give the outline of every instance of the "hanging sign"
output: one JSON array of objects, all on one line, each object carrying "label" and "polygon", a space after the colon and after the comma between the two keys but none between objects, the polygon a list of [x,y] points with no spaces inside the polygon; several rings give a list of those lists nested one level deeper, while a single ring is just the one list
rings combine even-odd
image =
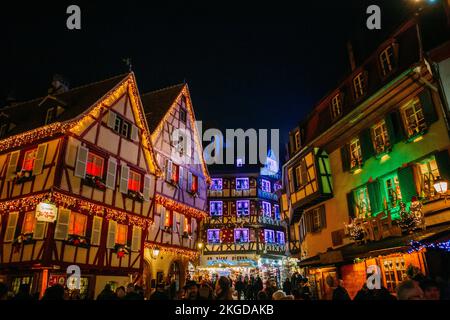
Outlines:
[{"label": "hanging sign", "polygon": [[58,212],[56,205],[51,203],[42,202],[37,205],[36,210],[35,216],[37,220],[37,221],[44,222],[53,222],[56,220],[57,216],[57,210]]}]

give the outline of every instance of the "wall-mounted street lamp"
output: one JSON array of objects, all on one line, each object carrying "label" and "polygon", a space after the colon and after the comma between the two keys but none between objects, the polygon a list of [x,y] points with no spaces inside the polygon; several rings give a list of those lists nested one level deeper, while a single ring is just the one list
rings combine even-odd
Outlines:
[{"label": "wall-mounted street lamp", "polygon": [[448,183],[446,180],[441,178],[442,177],[436,177],[438,178],[434,181],[434,185],[433,186],[435,190],[440,196],[444,196],[444,202],[446,202],[447,197]]},{"label": "wall-mounted street lamp", "polygon": [[197,246],[199,250],[202,250],[204,245],[203,244],[202,242],[198,242]]},{"label": "wall-mounted street lamp", "polygon": [[160,251],[159,247],[154,247],[152,251],[152,258],[156,260],[158,257],[160,253]]}]

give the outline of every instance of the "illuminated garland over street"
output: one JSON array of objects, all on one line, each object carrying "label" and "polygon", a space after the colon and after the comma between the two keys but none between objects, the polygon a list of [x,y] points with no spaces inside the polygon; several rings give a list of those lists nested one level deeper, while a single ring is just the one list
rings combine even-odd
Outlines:
[{"label": "illuminated garland over street", "polygon": [[146,242],[144,246],[144,247],[149,249],[152,250],[156,248],[157,248],[163,253],[168,253],[176,255],[181,255],[186,257],[191,260],[196,260],[199,256],[199,252],[196,250],[184,248],[182,248],[170,245],[152,243],[148,242]]},{"label": "illuminated garland over street", "polygon": [[94,203],[56,192],[47,192],[49,193],[38,194],[13,200],[5,201],[0,203],[0,214],[5,214],[10,211],[30,211],[34,210],[38,203],[48,201],[65,208],[76,210],[92,215],[105,216],[106,219],[110,220],[114,220],[121,223],[137,226],[143,229],[147,228],[153,223],[152,219],[137,216],[118,210],[105,207]]},{"label": "illuminated garland over street", "polygon": [[450,240],[449,240],[445,242],[433,243],[425,244],[418,241],[411,241],[410,245],[411,247],[412,248],[408,250],[408,253],[411,253],[415,251],[421,251],[427,249],[435,249],[442,250],[448,252],[450,252]]},{"label": "illuminated garland over street", "polygon": [[185,215],[190,216],[197,219],[202,219],[207,217],[208,215],[206,212],[189,206],[165,197],[159,194],[155,194],[155,199],[156,203],[162,205],[168,209],[182,213]]}]

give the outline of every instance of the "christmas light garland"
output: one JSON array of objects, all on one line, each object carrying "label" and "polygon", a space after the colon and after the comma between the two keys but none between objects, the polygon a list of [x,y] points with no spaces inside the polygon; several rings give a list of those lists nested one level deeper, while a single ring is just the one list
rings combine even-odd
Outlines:
[{"label": "christmas light garland", "polygon": [[199,256],[199,251],[192,249],[176,247],[176,246],[160,244],[151,242],[145,242],[144,247],[149,249],[152,250],[156,248],[157,248],[161,251],[160,252],[173,254],[176,255],[181,255],[186,257],[191,260],[196,260]]},{"label": "christmas light garland", "polygon": [[153,220],[149,218],[133,215],[120,210],[108,208],[104,206],[57,192],[46,192],[48,193],[37,194],[17,199],[0,202],[0,214],[5,214],[11,211],[16,211],[20,210],[25,211],[29,211],[34,210],[38,203],[48,201],[54,203],[55,205],[70,209],[78,210],[85,213],[92,215],[104,216],[107,220],[114,220],[121,223],[136,226],[144,229],[149,227],[153,222]]},{"label": "christmas light garland", "polygon": [[182,213],[187,216],[190,216],[197,219],[203,219],[207,217],[208,213],[199,209],[194,208],[186,205],[177,201],[170,199],[159,194],[155,194],[155,202],[158,204],[162,205],[168,209]]},{"label": "christmas light garland", "polygon": [[408,253],[416,252],[421,251],[427,249],[433,249],[442,250],[448,252],[450,252],[450,240],[444,242],[432,243],[426,244],[419,241],[414,241],[414,240],[410,242],[411,249],[408,250]]}]

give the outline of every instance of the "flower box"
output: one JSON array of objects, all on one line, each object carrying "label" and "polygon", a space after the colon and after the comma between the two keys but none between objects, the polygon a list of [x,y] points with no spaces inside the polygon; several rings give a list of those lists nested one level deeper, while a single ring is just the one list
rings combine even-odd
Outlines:
[{"label": "flower box", "polygon": [[104,191],[106,190],[106,185],[102,178],[95,176],[89,175],[85,175],[87,176],[83,179],[83,183],[88,186]]},{"label": "flower box", "polygon": [[67,240],[66,241],[67,244],[75,246],[84,248],[88,248],[90,247],[90,243],[89,238],[83,236],[75,235],[69,235]]},{"label": "flower box", "polygon": [[117,255],[118,258],[121,258],[125,256],[126,255],[130,254],[131,250],[130,246],[126,245],[119,244],[115,244],[115,246],[113,250]]},{"label": "flower box", "polygon": [[130,190],[129,189],[127,196],[128,194],[128,197],[136,201],[142,202],[144,201],[144,197],[142,193],[138,191]]},{"label": "flower box", "polygon": [[30,181],[34,179],[34,176],[32,175],[32,171],[22,171],[22,170],[17,172],[15,178],[15,182],[16,184],[20,184],[25,182]]}]

